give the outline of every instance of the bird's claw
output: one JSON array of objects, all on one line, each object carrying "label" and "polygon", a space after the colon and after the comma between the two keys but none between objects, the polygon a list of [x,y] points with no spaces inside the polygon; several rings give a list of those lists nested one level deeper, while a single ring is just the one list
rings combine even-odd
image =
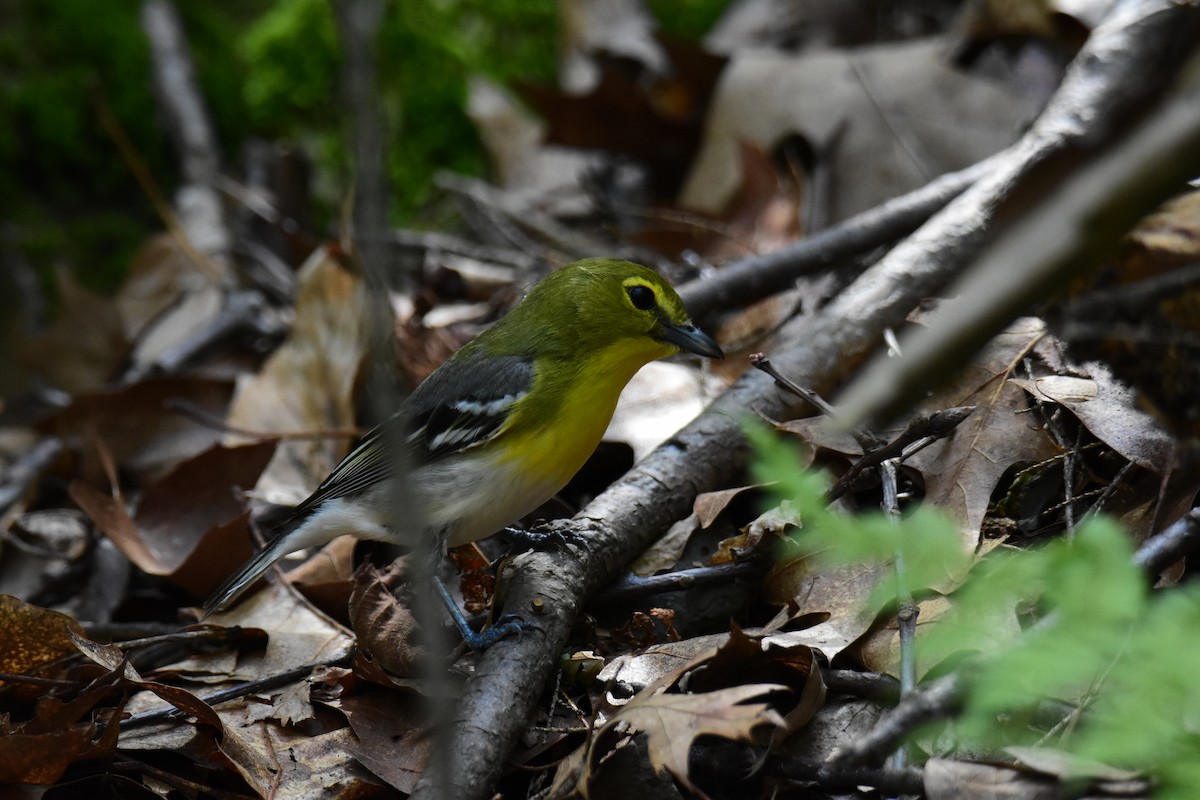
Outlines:
[{"label": "bird's claw", "polygon": [[472,634],[468,637],[464,636],[464,640],[468,647],[477,652],[486,649],[501,639],[511,635],[517,635],[518,641],[525,632],[543,630],[540,626],[533,622],[522,619],[515,615],[507,614],[495,620],[497,622],[486,630]]},{"label": "bird's claw", "polygon": [[504,527],[504,536],[510,543],[521,546],[525,549],[536,550],[542,550],[556,547],[560,548],[569,545],[582,548],[587,546],[584,538],[576,533],[543,526],[535,526],[534,528],[524,529],[512,527]]}]

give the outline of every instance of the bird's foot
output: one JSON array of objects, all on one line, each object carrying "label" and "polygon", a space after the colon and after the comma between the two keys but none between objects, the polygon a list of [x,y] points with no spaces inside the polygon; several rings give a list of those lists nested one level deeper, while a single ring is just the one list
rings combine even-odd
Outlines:
[{"label": "bird's foot", "polygon": [[519,640],[525,632],[542,631],[542,628],[533,622],[522,619],[514,615],[505,615],[497,620],[495,624],[483,631],[477,633],[463,634],[464,643],[473,650],[477,652],[482,651],[498,641],[511,635],[516,635]]},{"label": "bird's foot", "polygon": [[582,548],[586,546],[585,538],[573,532],[556,529],[545,523],[526,529],[517,528],[509,526],[504,528],[501,535],[514,545],[524,549],[541,550],[570,545]]}]

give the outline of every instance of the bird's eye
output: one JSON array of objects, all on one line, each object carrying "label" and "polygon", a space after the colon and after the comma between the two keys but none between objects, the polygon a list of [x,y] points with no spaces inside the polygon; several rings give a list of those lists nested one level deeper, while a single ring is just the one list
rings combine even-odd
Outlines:
[{"label": "bird's eye", "polygon": [[634,307],[640,310],[648,311],[654,308],[655,304],[655,296],[652,289],[643,285],[636,285],[628,288],[627,293]]}]

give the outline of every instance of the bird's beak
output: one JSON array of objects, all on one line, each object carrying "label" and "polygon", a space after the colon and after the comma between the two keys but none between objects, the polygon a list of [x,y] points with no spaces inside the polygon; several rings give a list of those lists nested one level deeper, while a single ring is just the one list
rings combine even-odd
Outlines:
[{"label": "bird's beak", "polygon": [[679,324],[662,322],[662,339],[686,351],[710,358],[724,358],[724,353],[713,339],[690,322]]}]

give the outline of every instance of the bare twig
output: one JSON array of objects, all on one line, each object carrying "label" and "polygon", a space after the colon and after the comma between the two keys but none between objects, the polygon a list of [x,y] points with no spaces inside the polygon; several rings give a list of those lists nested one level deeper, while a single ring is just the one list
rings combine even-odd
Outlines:
[{"label": "bare twig", "polygon": [[1145,541],[1134,555],[1134,562],[1151,575],[1157,575],[1179,560],[1200,548],[1200,508],[1193,510],[1160,533]]},{"label": "bare twig", "polygon": [[[796,383],[775,369],[768,357],[761,353],[755,353],[749,357],[751,365],[755,368],[771,376],[779,387],[792,393],[814,407],[824,415],[832,420],[836,418],[836,410],[817,393]],[[854,432],[856,436],[863,435],[869,440],[865,443],[860,441],[865,450],[880,446],[881,442],[875,441],[871,434],[862,434]]]},{"label": "bare twig", "polygon": [[141,23],[149,42],[154,65],[152,76],[155,94],[169,134],[179,154],[186,184],[177,195],[176,207],[189,240],[201,252],[223,263],[227,262],[232,246],[232,237],[224,219],[224,211],[216,188],[220,170],[220,152],[214,128],[200,92],[180,19],[173,5],[167,0],[145,0],[142,6]]},{"label": "bare twig", "polygon": [[[323,666],[339,666],[346,663],[346,658],[329,664],[312,664],[295,667],[288,670],[203,696],[199,698],[205,704],[211,706],[257,693],[281,687],[307,677],[315,668]],[[150,723],[186,718],[188,713],[172,705],[135,714],[120,721],[120,728],[124,730]]]},{"label": "bare twig", "polygon": [[872,730],[854,740],[836,753],[830,760],[830,766],[836,770],[851,769],[860,765],[880,764],[903,743],[906,737],[923,725],[949,717],[961,710],[965,682],[957,671],[931,682],[903,697],[895,709],[884,715]]},{"label": "bare twig", "polygon": [[55,437],[44,437],[35,446],[7,468],[0,481],[0,518],[6,509],[22,497],[29,489],[54,463],[62,452],[64,446],[62,440]]},{"label": "bare twig", "polygon": [[[911,694],[916,684],[916,672],[915,635],[919,609],[908,587],[908,573],[906,559],[902,550],[896,550],[893,559],[893,569],[896,577],[898,610],[896,614],[899,632],[900,662],[900,686],[901,698]],[[900,513],[897,483],[898,458],[888,458],[879,465],[883,495],[882,506],[885,514],[895,523],[899,521]],[[909,762],[906,748],[900,747],[893,754],[889,766],[895,769],[902,769]]]},{"label": "bare twig", "polygon": [[893,705],[897,702],[900,696],[899,682],[888,674],[863,672],[857,670],[839,669],[822,669],[822,677],[830,693],[840,693]]},{"label": "bare twig", "polygon": [[962,406],[942,410],[914,418],[896,438],[882,447],[866,453],[848,469],[828,491],[826,497],[830,503],[849,491],[865,469],[881,464],[885,460],[893,458],[906,459],[930,444],[949,435],[963,421],[974,412],[976,406]]},{"label": "bare twig", "polygon": [[680,294],[693,315],[699,319],[716,310],[744,305],[790,287],[798,278],[828,270],[849,259],[896,241],[909,234],[940,209],[1001,163],[1001,157],[992,157],[962,170],[941,176],[923,187],[771,253],[746,257],[725,265],[717,273],[680,286]]},{"label": "bare twig", "polygon": [[680,570],[664,574],[645,577],[626,575],[595,594],[587,605],[591,607],[626,602],[650,595],[671,591],[679,591],[704,588],[709,586],[726,584],[740,579],[760,577],[770,568],[770,561],[763,559],[755,559],[739,563]]}]

